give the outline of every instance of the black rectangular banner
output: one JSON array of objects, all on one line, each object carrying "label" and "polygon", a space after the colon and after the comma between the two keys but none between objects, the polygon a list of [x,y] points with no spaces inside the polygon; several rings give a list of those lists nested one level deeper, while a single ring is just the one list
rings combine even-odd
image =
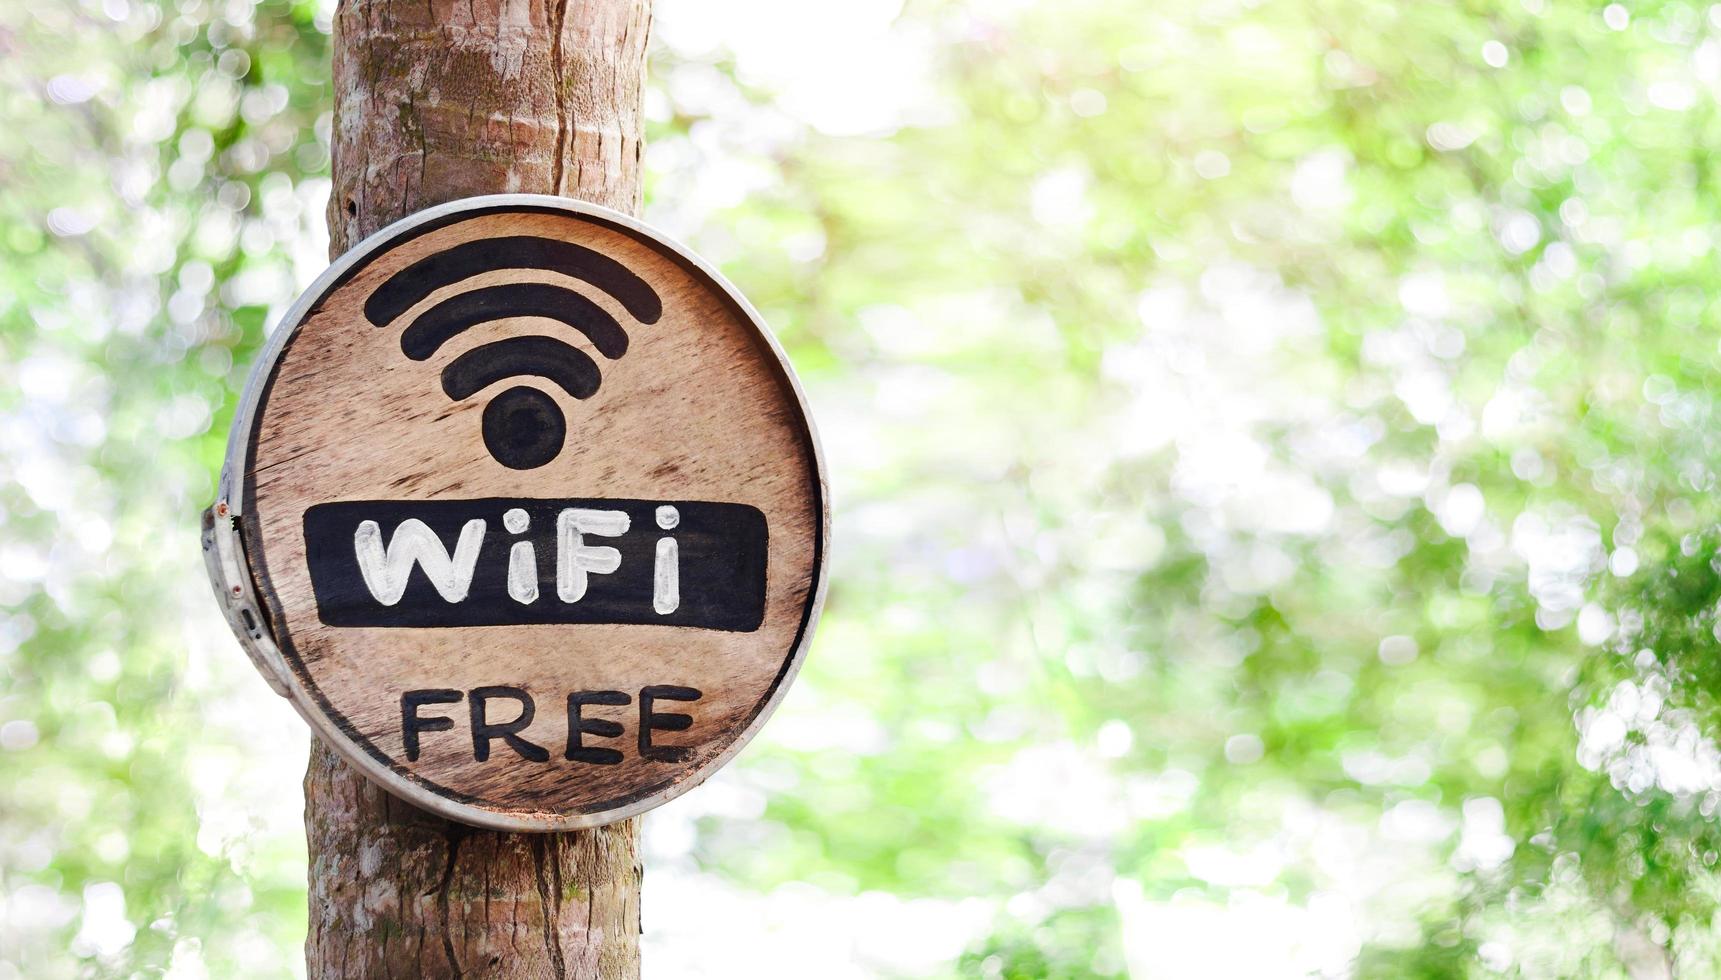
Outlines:
[{"label": "black rectangular banner", "polygon": [[760,510],[744,504],[598,499],[488,499],[421,501],[344,501],[314,505],[304,515],[306,555],[321,622],[335,627],[444,627],[543,624],[651,624],[746,632],[755,631],[763,620],[768,548],[767,522]]}]

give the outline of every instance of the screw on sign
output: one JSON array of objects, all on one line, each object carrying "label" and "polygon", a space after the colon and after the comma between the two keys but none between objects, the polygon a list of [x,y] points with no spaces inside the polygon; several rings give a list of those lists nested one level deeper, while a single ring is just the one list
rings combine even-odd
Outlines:
[{"label": "screw on sign", "polygon": [[387,227],[338,260],[289,310],[256,367],[233,427],[218,500],[203,521],[206,562],[231,625],[267,680],[350,762],[392,792],[452,819],[503,830],[564,830],[601,824],[644,811],[686,791],[734,755],[763,723],[800,667],[822,600],[828,516],[818,443],[790,367],[753,309],[712,269],[655,231],[614,212],[553,197],[505,194],[444,204]]}]

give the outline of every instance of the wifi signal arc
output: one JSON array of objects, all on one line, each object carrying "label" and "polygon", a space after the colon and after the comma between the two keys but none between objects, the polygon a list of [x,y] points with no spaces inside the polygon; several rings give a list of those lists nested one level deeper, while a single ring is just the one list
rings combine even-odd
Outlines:
[{"label": "wifi signal arc", "polygon": [[581,351],[553,338],[538,336],[522,336],[501,340],[471,349],[450,362],[442,371],[442,386],[448,396],[457,402],[497,382],[520,376],[543,377],[555,383],[576,399],[587,399],[599,390],[601,376],[596,362]]},{"label": "wifi signal arc", "polygon": [[556,285],[540,283],[509,283],[483,288],[451,297],[421,314],[401,335],[401,349],[409,358],[420,361],[428,359],[445,343],[471,327],[496,320],[514,317],[539,317],[556,320],[582,333],[602,355],[610,359],[620,358],[628,350],[628,336],[619,323],[599,305],[578,292]]},{"label": "wifi signal arc", "polygon": [[644,324],[654,324],[662,315],[661,298],[646,281],[617,261],[579,244],[534,236],[513,236],[467,242],[423,258],[389,277],[364,303],[365,318],[378,327],[386,326],[439,288],[488,272],[517,269],[538,269],[557,273],[586,282],[613,297],[635,319]]}]

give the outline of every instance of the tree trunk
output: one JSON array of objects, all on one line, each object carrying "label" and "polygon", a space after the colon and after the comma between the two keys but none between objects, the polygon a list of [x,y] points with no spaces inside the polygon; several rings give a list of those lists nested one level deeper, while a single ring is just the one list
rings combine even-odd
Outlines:
[{"label": "tree trunk", "polygon": [[[338,255],[375,230],[423,208],[457,198],[496,192],[555,192],[636,214],[640,203],[641,105],[650,4],[641,0],[342,0],[334,25],[333,187],[329,212],[332,252]],[[637,977],[641,884],[637,819],[575,834],[515,834],[484,831],[447,821],[391,797],[314,739],[305,787],[310,864],[307,963],[310,977]]]}]

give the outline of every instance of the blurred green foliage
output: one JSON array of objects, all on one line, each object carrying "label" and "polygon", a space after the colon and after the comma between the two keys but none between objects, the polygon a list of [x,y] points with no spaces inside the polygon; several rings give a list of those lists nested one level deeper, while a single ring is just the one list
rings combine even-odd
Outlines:
[{"label": "blurred green foliage", "polygon": [[6,5],[0,23],[0,438],[0,746],[0,975],[42,977],[146,971],[200,954],[215,976],[281,969],[282,953],[303,935],[303,844],[283,835],[245,835],[243,814],[208,806],[243,766],[245,725],[217,701],[205,658],[188,645],[189,612],[207,602],[186,541],[224,447],[223,418],[261,336],[267,308],[294,284],[286,249],[306,234],[297,182],[328,167],[315,122],[327,113],[327,38],[307,4],[154,5],[109,0],[105,3]]},{"label": "blurred green foliage", "polygon": [[[692,5],[662,6],[653,81],[650,215],[716,258],[783,335],[822,424],[837,504],[834,588],[812,660],[781,716],[717,788],[688,797],[692,835],[667,858],[761,896],[809,885],[843,906],[884,893],[929,929],[973,921],[954,958],[906,966],[881,946],[864,971],[1014,977],[1154,975],[1710,975],[1718,971],[1721,593],[1710,384],[1721,365],[1714,284],[1721,10],[1682,3],[1078,3],[911,6],[883,22],[877,108],[914,77],[891,118],[849,130],[796,110],[794,89],[738,52],[676,36]],[[191,542],[245,369],[271,318],[316,269],[328,126],[327,12],[303,3],[91,1],[0,10],[0,447],[0,874],[0,976],[290,972],[303,927],[301,842],[254,813],[294,777],[269,765],[252,709],[261,688],[213,620]]]}]

